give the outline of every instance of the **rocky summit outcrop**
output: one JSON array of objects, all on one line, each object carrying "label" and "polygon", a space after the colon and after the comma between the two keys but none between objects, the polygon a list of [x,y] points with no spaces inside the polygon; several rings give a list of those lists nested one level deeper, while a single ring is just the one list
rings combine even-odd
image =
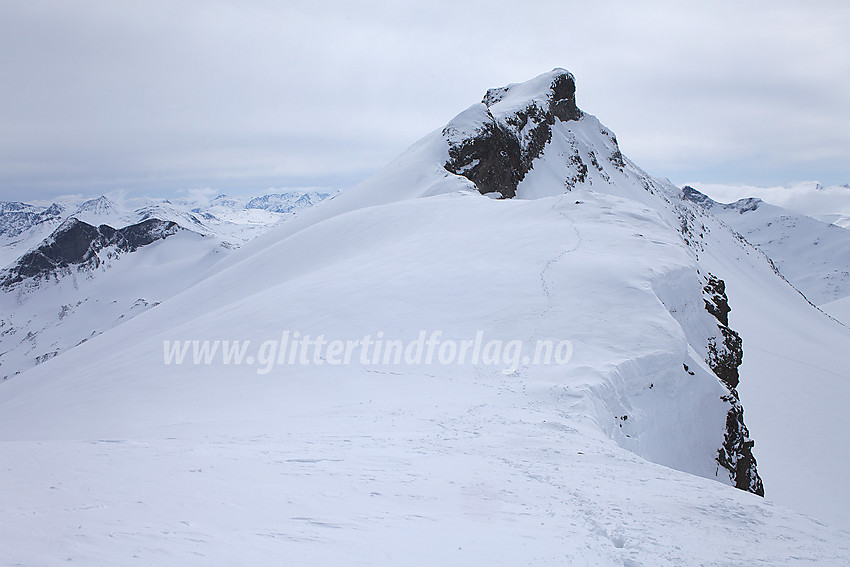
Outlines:
[{"label": "rocky summit outcrop", "polygon": [[60,226],[35,249],[25,254],[11,267],[0,276],[0,287],[6,289],[27,279],[40,280],[56,275],[59,271],[73,267],[82,270],[97,268],[102,263],[101,251],[108,249],[107,255],[133,252],[142,247],[174,234],[180,229],[176,223],[152,218],[118,229],[105,225],[95,226],[71,217]]},{"label": "rocky summit outcrop", "polygon": [[580,119],[583,114],[576,104],[574,75],[562,69],[557,69],[544,78],[550,81],[542,96],[524,97],[522,91],[528,84],[522,83],[488,90],[479,106],[469,109],[475,118],[473,128],[468,129],[456,124],[449,124],[442,133],[448,142],[449,158],[444,167],[450,172],[465,177],[474,183],[482,194],[496,194],[502,198],[515,197],[517,187],[551,138],[553,125],[557,119],[566,122]]}]

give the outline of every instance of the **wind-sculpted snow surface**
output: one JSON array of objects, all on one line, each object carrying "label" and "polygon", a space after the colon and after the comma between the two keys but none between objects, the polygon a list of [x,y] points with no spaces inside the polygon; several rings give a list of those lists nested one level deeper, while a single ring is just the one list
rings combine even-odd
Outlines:
[{"label": "wind-sculpted snow surface", "polygon": [[[678,189],[652,179],[618,154],[613,136],[588,114],[553,119],[550,137],[517,184],[514,199],[490,199],[474,179],[447,170],[451,139],[472,123],[462,116],[428,136],[371,179],[293,218],[219,262],[207,278],[144,314],[0,385],[0,483],[14,489],[0,493],[0,551],[7,563],[118,563],[384,564],[533,565],[847,564],[850,559],[847,534],[740,489],[755,491],[756,472],[726,470],[717,458],[729,435],[730,386],[720,380],[710,352],[726,328],[751,327],[732,290],[751,272],[770,286],[787,286],[761,257],[741,260],[748,248],[707,214],[681,199]],[[279,358],[269,372],[259,372],[260,346],[294,334],[313,340],[390,337],[412,342],[423,331],[441,333],[435,351],[483,333],[494,342],[570,341],[571,357],[559,364],[534,364],[530,358],[514,369],[500,362],[411,363],[355,358],[342,365],[328,358]],[[521,101],[570,97],[558,71],[489,95],[491,117],[503,120],[493,108],[529,108]],[[225,340],[247,345],[238,360],[191,354],[182,364],[166,363],[167,345],[177,341]],[[726,282],[726,324],[706,309],[707,274]]]}]

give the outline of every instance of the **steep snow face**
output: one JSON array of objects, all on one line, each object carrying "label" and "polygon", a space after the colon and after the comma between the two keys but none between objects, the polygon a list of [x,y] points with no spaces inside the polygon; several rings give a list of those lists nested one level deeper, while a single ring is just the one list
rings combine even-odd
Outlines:
[{"label": "steep snow face", "polygon": [[[798,360],[832,351],[821,364],[832,370],[849,332],[817,311],[775,273],[765,257],[668,183],[652,179],[620,154],[613,134],[574,106],[574,80],[557,69],[527,83],[489,91],[482,101],[426,137],[371,179],[291,218],[216,264],[206,278],[140,316],[0,385],[0,482],[13,489],[0,494],[0,509],[12,511],[0,532],[0,546],[16,562],[50,548],[48,561],[117,562],[130,550],[145,559],[166,556],[191,565],[199,555],[268,562],[425,564],[442,563],[627,565],[849,563],[846,534],[754,496],[761,487],[741,406],[759,408],[758,457],[763,434],[768,439],[769,473],[784,490],[795,479],[813,514],[840,523],[844,516],[822,505],[825,494],[841,505],[842,467],[821,471],[833,485],[825,490],[800,476],[831,462],[809,454],[785,475],[771,420],[801,421],[784,402],[797,399],[804,414],[801,435],[841,417],[816,416],[810,404],[830,391],[843,404],[849,399],[842,378],[819,373],[800,396],[798,375],[747,349],[767,336],[785,349],[792,318],[820,341],[808,354],[787,346]],[[529,359],[394,363],[357,352],[348,364],[335,365],[330,355],[279,358],[283,337],[369,342],[379,337],[413,345],[421,333],[439,333],[437,350],[477,336],[533,350],[537,340],[569,341],[572,356],[562,364],[535,364]],[[839,460],[850,453],[839,426],[829,439]],[[164,362],[178,340],[188,341],[182,364]],[[63,465],[60,486],[44,468],[57,454]],[[202,341],[223,341],[204,361]],[[771,382],[782,387],[764,397]]]},{"label": "steep snow face", "polygon": [[755,198],[743,199],[730,204],[720,204],[686,186],[685,191],[689,198],[698,200],[700,204],[766,254],[774,263],[781,273],[811,301],[819,306],[850,295],[850,231],[777,206],[771,205]]},{"label": "steep snow face", "polygon": [[[769,497],[843,526],[849,524],[850,495],[836,488],[844,482],[842,475],[850,450],[850,440],[844,431],[844,408],[850,398],[846,353],[850,338],[848,331],[810,306],[794,288],[777,284],[777,277],[763,251],[751,246],[742,236],[726,228],[737,223],[744,233],[749,225],[756,240],[778,226],[770,243],[789,266],[810,264],[815,273],[830,273],[820,261],[840,265],[841,253],[819,256],[819,245],[828,246],[840,232],[801,215],[777,209],[756,199],[748,199],[729,205],[718,204],[697,191],[686,187],[682,198],[702,205],[695,215],[710,232],[711,238],[705,240],[700,262],[713,272],[724,274],[731,307],[730,323],[743,337],[744,358],[741,367],[740,397],[747,411],[747,424],[757,444],[760,473],[764,479]],[[843,299],[824,304],[821,309],[839,319],[846,316],[847,302]],[[783,251],[786,246],[794,247],[797,243],[810,245],[796,257]],[[812,235],[819,235],[821,244],[813,245]],[[815,292],[822,282],[814,278]],[[749,215],[763,223],[748,220]]]},{"label": "steep snow face", "polygon": [[701,228],[708,237],[701,240],[703,248],[699,255],[700,266],[712,273],[722,275],[731,311],[728,315],[730,325],[743,339],[743,361],[739,369],[740,383],[737,389],[746,412],[747,425],[756,443],[755,450],[768,497],[838,525],[849,526],[850,493],[835,488],[843,485],[843,468],[850,453],[850,438],[845,434],[843,411],[850,397],[846,358],[850,331],[815,308],[795,289],[785,283],[764,254],[706,211],[694,210],[694,220],[690,224]]}]

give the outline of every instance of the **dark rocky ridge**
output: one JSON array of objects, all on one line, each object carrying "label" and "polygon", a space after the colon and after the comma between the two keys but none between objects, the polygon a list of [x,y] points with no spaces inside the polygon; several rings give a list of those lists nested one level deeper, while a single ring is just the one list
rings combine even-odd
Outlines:
[{"label": "dark rocky ridge", "polygon": [[684,199],[695,203],[704,207],[709,207],[717,203],[703,193],[687,185],[682,188]]},{"label": "dark rocky ridge", "polygon": [[[569,73],[563,70],[554,77],[545,103],[532,102],[500,123],[487,111],[488,120],[474,137],[464,139],[457,142],[449,142],[449,159],[444,166],[449,172],[461,175],[473,182],[482,194],[497,193],[503,198],[513,198],[516,194],[516,188],[531,168],[533,162],[542,152],[552,133],[551,128],[555,120],[568,121],[581,119],[582,111],[576,106],[574,77]],[[488,109],[502,100],[512,87],[508,86],[489,90],[481,101]]]},{"label": "dark rocky ridge", "polygon": [[736,388],[739,382],[739,367],[743,360],[742,341],[738,333],[728,327],[728,315],[731,310],[725,291],[725,282],[709,273],[705,278],[703,292],[706,310],[717,319],[720,336],[709,338],[707,364],[730,392],[721,398],[731,405],[727,413],[724,441],[716,456],[718,464],[728,471],[737,488],[759,495],[764,497],[764,487],[757,470],[757,463],[752,451],[755,442],[749,439],[749,432],[744,422],[743,411]]},{"label": "dark rocky ridge", "polygon": [[56,274],[59,270],[75,266],[80,269],[95,269],[102,263],[98,252],[113,245],[116,252],[123,253],[130,252],[176,233],[179,227],[176,223],[153,218],[119,229],[115,229],[107,225],[94,226],[72,217],[58,228],[34,250],[25,254],[10,268],[3,275],[0,281],[0,287],[8,288],[29,278],[36,279],[46,278]]},{"label": "dark rocky ridge", "polygon": [[[754,441],[749,438],[749,432],[744,421],[744,411],[736,389],[739,383],[739,368],[743,360],[743,342],[739,334],[729,327],[729,314],[731,310],[728,301],[725,282],[712,274],[702,275],[703,283],[702,292],[705,310],[716,320],[717,334],[708,337],[706,362],[728,391],[721,399],[730,405],[726,416],[724,440],[715,457],[719,467],[723,467],[728,473],[736,488],[762,496],[764,492],[763,483],[758,473],[756,460],[753,454]],[[679,230],[685,243],[698,255],[704,250],[702,243],[707,229],[694,212],[684,207],[676,207],[681,221]],[[684,186],[682,200],[690,201],[707,210],[715,206],[723,206],[691,187]]]},{"label": "dark rocky ridge", "polygon": [[765,202],[758,198],[752,197],[741,199],[732,203],[725,204],[715,201],[703,193],[689,186],[684,186],[682,189],[684,199],[695,203],[706,209],[710,209],[715,206],[730,210],[736,210],[741,214],[756,210]]}]

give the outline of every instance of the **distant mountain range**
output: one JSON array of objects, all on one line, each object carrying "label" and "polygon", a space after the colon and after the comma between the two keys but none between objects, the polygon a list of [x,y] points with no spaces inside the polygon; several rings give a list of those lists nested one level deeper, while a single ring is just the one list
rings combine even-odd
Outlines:
[{"label": "distant mountain range", "polygon": [[16,202],[0,202],[0,307],[0,378],[8,377],[47,360],[145,311],[202,278],[207,270],[232,251],[283,220],[331,196],[327,192],[299,191],[242,199],[219,195],[202,208],[186,200],[144,199],[133,208],[122,207],[105,196],[81,201],[39,205]]}]

